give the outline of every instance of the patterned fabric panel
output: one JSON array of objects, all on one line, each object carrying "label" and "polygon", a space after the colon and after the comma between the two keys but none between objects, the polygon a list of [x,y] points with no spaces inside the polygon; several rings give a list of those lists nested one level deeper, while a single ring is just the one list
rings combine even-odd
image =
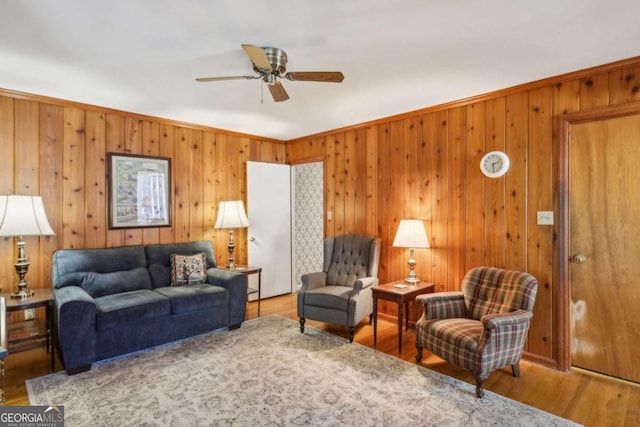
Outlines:
[{"label": "patterned fabric panel", "polygon": [[467,319],[461,318],[457,319],[439,320],[428,322],[426,326],[427,333],[439,340],[452,344],[456,347],[463,348],[468,351],[473,352],[477,350],[483,330],[483,326],[481,322]]},{"label": "patterned fabric panel", "polygon": [[359,234],[350,234],[346,235],[336,236],[333,247],[332,259],[327,274],[327,284],[352,287],[357,279],[367,277],[371,246],[374,238],[370,236]]},{"label": "patterned fabric panel", "polygon": [[200,253],[193,255],[185,255],[173,254],[170,256],[171,270],[171,286],[177,286],[194,283],[201,283],[205,282],[207,277],[206,272],[206,253]]},{"label": "patterned fabric panel", "polygon": [[482,379],[486,379],[492,371],[507,366],[518,363],[521,357],[529,326],[529,322],[503,325],[498,329],[483,331],[481,322],[462,319],[417,322],[417,342],[418,346],[425,348],[445,360],[479,375]]},{"label": "patterned fabric panel", "polygon": [[462,283],[462,291],[465,297],[465,303],[467,307],[467,313],[470,318],[478,320],[487,314],[500,313],[505,313],[520,309],[532,311],[537,290],[538,283],[534,276],[524,272],[500,269],[491,267],[478,267],[470,270],[465,276]]},{"label": "patterned fabric panel", "polygon": [[445,360],[462,368],[475,373],[477,367],[480,365],[478,352],[470,351],[443,340],[438,339],[432,335],[427,335],[422,343],[423,347]]},{"label": "patterned fabric panel", "polygon": [[475,369],[484,378],[488,377],[489,373],[496,369],[518,363],[521,357],[529,326],[529,321],[524,323],[520,323],[504,325],[497,329],[491,330],[485,338],[487,342],[480,363]]},{"label": "patterned fabric panel", "polygon": [[439,292],[437,293],[420,295],[416,298],[417,302],[422,304],[423,308],[423,319],[447,319],[457,317],[466,317],[465,311],[464,298],[463,294],[460,292]]},{"label": "patterned fabric panel", "polygon": [[308,272],[322,271],[323,265],[323,244],[324,232],[323,223],[324,219],[323,206],[323,162],[315,162],[306,164],[296,165],[292,167],[295,179],[294,192],[294,243],[293,247],[295,254],[295,273],[294,277],[297,281],[297,285],[301,285],[301,276]]}]

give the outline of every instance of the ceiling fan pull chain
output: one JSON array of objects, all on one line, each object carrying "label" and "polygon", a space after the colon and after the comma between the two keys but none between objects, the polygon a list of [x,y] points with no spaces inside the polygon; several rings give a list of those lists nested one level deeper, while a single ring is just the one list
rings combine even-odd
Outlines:
[{"label": "ceiling fan pull chain", "polygon": [[264,103],[263,100],[264,85],[261,81],[260,86],[261,90],[260,97],[261,95],[260,101],[262,105]]}]

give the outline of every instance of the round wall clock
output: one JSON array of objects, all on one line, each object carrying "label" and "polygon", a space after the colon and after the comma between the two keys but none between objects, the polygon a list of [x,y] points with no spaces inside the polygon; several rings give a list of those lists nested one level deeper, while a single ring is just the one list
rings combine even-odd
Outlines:
[{"label": "round wall clock", "polygon": [[508,171],[510,164],[509,158],[504,152],[500,151],[492,151],[485,154],[482,158],[480,162],[480,168],[483,174],[488,177],[493,178],[501,177]]}]

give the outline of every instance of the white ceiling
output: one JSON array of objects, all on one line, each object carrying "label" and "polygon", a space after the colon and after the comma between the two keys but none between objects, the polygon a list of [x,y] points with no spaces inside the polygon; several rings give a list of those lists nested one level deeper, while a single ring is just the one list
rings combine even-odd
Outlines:
[{"label": "white ceiling", "polygon": [[[636,0],[339,0],[89,0],[0,0],[0,88],[47,96],[240,132],[285,140],[373,120],[585,68],[640,55],[640,1]],[[287,71],[343,71],[345,79],[341,84],[329,83],[282,81],[292,99],[276,104],[259,79],[200,83],[194,78],[202,77],[252,74],[251,64],[240,44],[281,47],[289,56]]]}]

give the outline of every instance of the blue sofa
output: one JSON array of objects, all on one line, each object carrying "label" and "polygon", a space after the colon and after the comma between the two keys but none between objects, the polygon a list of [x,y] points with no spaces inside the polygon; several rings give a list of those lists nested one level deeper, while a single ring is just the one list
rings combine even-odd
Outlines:
[{"label": "blue sofa", "polygon": [[[235,329],[240,327],[245,317],[247,294],[247,280],[243,274],[217,268],[211,241],[122,247],[99,249],[61,249],[53,254],[52,276],[55,304],[55,319],[62,362],[69,375],[90,369],[93,362],[222,328]],[[202,253],[206,255],[206,282],[171,287],[171,254],[194,255]]]}]

